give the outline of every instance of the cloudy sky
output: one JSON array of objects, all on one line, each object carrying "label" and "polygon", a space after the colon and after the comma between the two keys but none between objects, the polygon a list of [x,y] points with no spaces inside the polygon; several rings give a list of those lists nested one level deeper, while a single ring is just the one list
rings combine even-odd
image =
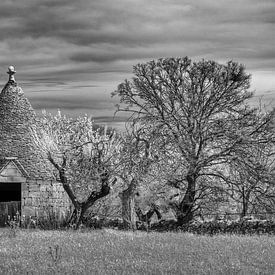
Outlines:
[{"label": "cloudy sky", "polygon": [[72,115],[89,113],[93,115],[95,121],[115,125],[121,124],[124,119],[122,115],[112,122],[116,100],[110,98],[110,94],[123,79],[132,77],[132,65],[161,57],[178,56],[188,56],[195,60],[203,58],[224,62],[234,60],[245,64],[248,72],[252,74],[252,90],[256,91],[256,97],[264,96],[265,102],[275,105],[272,101],[275,95],[275,0],[269,0],[104,0],[0,0],[0,84],[3,86],[7,80],[6,70],[9,65],[14,65],[17,71],[16,79],[36,110],[46,109],[52,112],[59,108],[64,112]]}]

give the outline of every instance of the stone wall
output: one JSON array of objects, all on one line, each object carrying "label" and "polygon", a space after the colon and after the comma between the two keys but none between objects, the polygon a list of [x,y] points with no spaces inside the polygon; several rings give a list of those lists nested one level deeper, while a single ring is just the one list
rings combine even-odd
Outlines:
[{"label": "stone wall", "polygon": [[32,216],[46,216],[51,213],[56,213],[63,217],[69,213],[70,207],[70,202],[68,197],[63,188],[61,183],[50,180],[28,180],[22,184],[22,212],[21,214],[27,217]]},{"label": "stone wall", "polygon": [[39,129],[36,115],[29,101],[25,96],[23,90],[15,83],[9,82],[0,93],[0,182],[12,183],[13,182],[21,183],[22,191],[21,196],[22,208],[22,215],[29,216],[39,216],[46,215],[50,213],[58,213],[63,216],[69,211],[70,207],[69,200],[61,184],[56,181],[55,174],[55,170],[53,166],[49,161],[46,154],[36,143],[31,133],[32,129]]}]

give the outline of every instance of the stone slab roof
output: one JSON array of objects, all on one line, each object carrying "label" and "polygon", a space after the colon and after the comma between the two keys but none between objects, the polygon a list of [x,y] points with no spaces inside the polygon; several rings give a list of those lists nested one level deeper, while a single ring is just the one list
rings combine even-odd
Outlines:
[{"label": "stone slab roof", "polygon": [[0,159],[0,171],[5,167],[8,162],[6,159]]},{"label": "stone slab roof", "polygon": [[29,101],[25,96],[22,89],[15,83],[7,83],[6,85],[0,94],[0,159],[0,168],[5,164],[6,158],[12,157],[17,159],[17,164],[20,169],[24,169],[29,177],[35,179],[53,179],[53,168],[43,151],[35,143],[30,132],[32,128],[37,128],[37,117]]},{"label": "stone slab roof", "polygon": [[19,171],[21,175],[27,178],[29,177],[28,173],[27,172],[19,161],[15,158],[7,158],[5,159],[0,159],[0,175],[5,168],[9,166],[13,166],[15,168]]}]

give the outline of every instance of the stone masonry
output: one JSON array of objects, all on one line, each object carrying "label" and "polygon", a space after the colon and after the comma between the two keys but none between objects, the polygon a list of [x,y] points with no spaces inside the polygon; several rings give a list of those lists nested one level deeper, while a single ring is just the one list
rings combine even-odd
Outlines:
[{"label": "stone masonry", "polygon": [[9,81],[0,94],[0,183],[10,183],[17,182],[21,183],[21,215],[34,216],[47,214],[49,211],[62,214],[68,212],[70,204],[69,200],[61,184],[56,179],[54,175],[54,168],[48,160],[45,154],[35,143],[30,132],[31,128],[38,129],[37,117],[30,103],[24,94],[22,89],[18,86],[15,81]]}]

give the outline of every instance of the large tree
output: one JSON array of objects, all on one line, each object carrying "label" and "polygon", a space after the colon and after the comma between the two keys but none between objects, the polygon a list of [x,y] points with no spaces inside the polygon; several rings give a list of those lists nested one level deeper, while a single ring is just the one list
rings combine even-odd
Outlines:
[{"label": "large tree", "polygon": [[120,140],[118,136],[112,132],[103,131],[99,128],[95,128],[92,120],[86,116],[73,119],[60,114],[52,115],[44,112],[40,120],[40,131],[33,130],[33,135],[37,143],[47,155],[49,160],[57,172],[57,178],[62,184],[64,189],[72,203],[74,210],[69,222],[78,228],[82,221],[86,212],[90,208],[100,199],[108,195],[111,187],[117,181],[113,174],[116,167],[116,161],[119,150]]},{"label": "large tree", "polygon": [[[132,120],[144,125],[151,124],[154,131],[159,130],[165,136],[167,147],[177,151],[176,155],[183,166],[181,178],[181,183],[184,187],[184,194],[178,206],[177,216],[178,222],[182,224],[192,220],[195,207],[196,195],[198,191],[198,183],[207,177],[207,183],[212,184],[210,179],[218,176],[226,163],[234,159],[236,152],[248,144],[266,142],[270,135],[273,112],[258,115],[257,109],[249,107],[248,100],[252,98],[252,93],[248,91],[250,83],[250,76],[246,73],[243,65],[230,61],[224,65],[211,61],[204,60],[197,62],[192,62],[188,57],[183,58],[171,58],[161,59],[134,66],[134,76],[131,81],[127,80],[120,84],[113,94],[119,96],[121,105],[117,107],[119,111],[130,112]],[[176,184],[179,184],[179,178],[175,178]]]}]

